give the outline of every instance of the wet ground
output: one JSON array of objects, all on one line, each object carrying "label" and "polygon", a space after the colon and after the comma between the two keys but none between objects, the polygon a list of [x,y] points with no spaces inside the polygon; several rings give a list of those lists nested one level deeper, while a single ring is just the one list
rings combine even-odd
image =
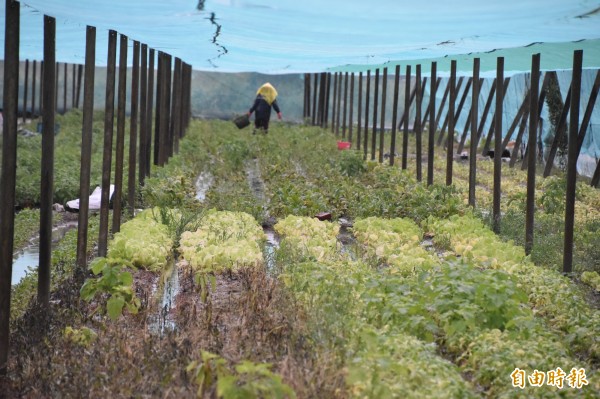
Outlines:
[{"label": "wet ground", "polygon": [[[18,284],[31,270],[36,270],[39,264],[39,236],[34,236],[25,247],[18,251],[13,256],[12,275],[11,284],[12,285]],[[61,222],[54,227],[52,231],[52,242],[53,248],[65,235],[69,231],[77,228],[77,220],[72,220],[72,217],[65,217]]]}]

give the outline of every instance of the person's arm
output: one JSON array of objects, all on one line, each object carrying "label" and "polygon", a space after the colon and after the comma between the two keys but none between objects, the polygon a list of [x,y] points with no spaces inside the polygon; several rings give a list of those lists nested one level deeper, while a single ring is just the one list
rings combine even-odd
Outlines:
[{"label": "person's arm", "polygon": [[277,113],[278,119],[282,119],[282,116],[281,111],[278,105],[277,100],[274,100],[274,102],[272,104],[273,107]]},{"label": "person's arm", "polygon": [[257,97],[254,102],[252,107],[250,109],[247,114],[249,116],[255,111],[259,104],[260,99]]}]

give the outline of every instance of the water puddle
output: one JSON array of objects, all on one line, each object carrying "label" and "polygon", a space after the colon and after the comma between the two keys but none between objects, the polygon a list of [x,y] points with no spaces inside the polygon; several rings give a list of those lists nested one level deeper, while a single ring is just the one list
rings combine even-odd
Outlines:
[{"label": "water puddle", "polygon": [[180,290],[179,275],[177,266],[173,260],[171,263],[171,267],[162,274],[161,280],[159,288],[160,296],[158,304],[158,312],[150,317],[149,329],[154,332],[163,335],[167,332],[173,331],[177,328],[171,312],[176,306],[175,300]]},{"label": "water puddle", "polygon": [[280,239],[278,235],[272,227],[262,227],[266,237],[266,241],[264,247],[264,252],[263,250],[265,261],[267,274],[272,275],[276,274],[276,251],[279,247]]},{"label": "water puddle", "polygon": [[266,201],[265,192],[265,188],[264,183],[262,179],[258,162],[258,159],[253,159],[245,162],[245,170],[250,188],[254,195],[259,201],[264,203]]},{"label": "water puddle", "polygon": [[[28,274],[36,270],[39,265],[39,236],[31,240],[29,245],[28,245],[22,250],[13,255],[13,259],[11,285],[16,285]],[[53,249],[58,242],[64,237],[66,233],[72,229],[77,228],[78,224],[77,221],[72,221],[56,227],[52,230],[52,245]]]},{"label": "water puddle", "polygon": [[196,196],[195,198],[202,202],[206,199],[206,194],[214,181],[214,177],[211,173],[207,171],[203,171],[198,177],[195,183],[196,192]]},{"label": "water puddle", "polygon": [[426,238],[421,242],[421,246],[428,250],[432,250],[434,249],[434,245],[433,240],[432,238]]},{"label": "water puddle", "polygon": [[337,238],[337,240],[340,246],[340,252],[342,255],[347,256],[350,260],[355,261],[359,258],[356,253],[356,241],[351,230],[352,222],[344,218],[339,218],[340,229]]}]

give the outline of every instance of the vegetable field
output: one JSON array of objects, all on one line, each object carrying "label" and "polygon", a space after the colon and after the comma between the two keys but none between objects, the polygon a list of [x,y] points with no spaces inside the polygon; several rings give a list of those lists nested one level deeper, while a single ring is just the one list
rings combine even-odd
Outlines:
[{"label": "vegetable field", "polygon": [[[75,272],[76,231],[68,233],[53,254],[51,312],[39,312],[34,304],[35,270],[13,289],[10,372],[0,386],[6,397],[387,398],[600,398],[600,191],[578,182],[575,216],[574,274],[566,276],[559,272],[562,265],[565,179],[561,174],[537,181],[535,241],[531,255],[524,254],[526,172],[506,166],[503,170],[500,234],[491,231],[493,161],[479,159],[475,208],[468,206],[468,161],[454,163],[454,185],[445,186],[445,154],[436,155],[434,185],[415,180],[415,159],[409,158],[408,169],[364,160],[362,151],[338,150],[334,134],[313,126],[273,124],[267,136],[237,129],[231,122],[192,120],[178,153],[163,167],[153,166],[137,201],[135,215],[129,215],[109,242],[107,257],[92,257],[98,234],[98,216],[90,216],[90,259],[88,273]],[[62,117],[63,132],[57,138],[56,203],[77,197],[77,167],[78,140],[59,140],[80,131],[78,111]],[[39,143],[36,138],[19,137],[18,204],[24,207],[38,203],[33,175]],[[26,209],[17,214],[16,237],[30,237],[37,212]],[[98,181],[100,146],[93,148],[92,184]],[[412,136],[408,149],[416,145]]]}]

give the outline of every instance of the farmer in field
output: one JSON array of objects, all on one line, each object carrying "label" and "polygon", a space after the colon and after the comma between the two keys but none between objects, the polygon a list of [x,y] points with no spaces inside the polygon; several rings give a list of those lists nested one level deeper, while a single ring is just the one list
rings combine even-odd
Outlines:
[{"label": "farmer in field", "polygon": [[267,134],[271,112],[271,108],[274,108],[277,113],[278,119],[282,120],[282,115],[276,100],[278,94],[275,88],[271,84],[267,82],[260,87],[257,92],[256,98],[253,105],[248,112],[248,117],[255,111],[255,128],[252,134],[255,134],[257,129],[262,130],[264,134]]}]

